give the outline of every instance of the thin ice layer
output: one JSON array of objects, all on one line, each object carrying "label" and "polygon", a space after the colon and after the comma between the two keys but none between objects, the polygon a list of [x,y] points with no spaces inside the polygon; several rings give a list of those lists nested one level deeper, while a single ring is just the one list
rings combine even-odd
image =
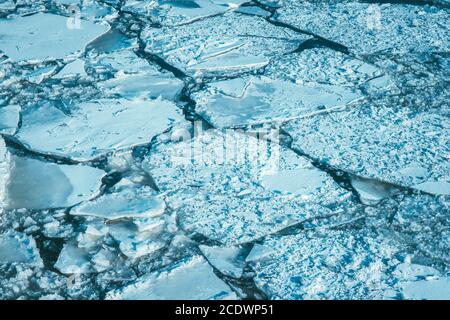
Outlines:
[{"label": "thin ice layer", "polygon": [[222,16],[213,17],[190,24],[176,27],[148,28],[143,32],[142,37],[146,44],[146,51],[157,55],[170,64],[190,75],[198,77],[215,75],[222,76],[227,76],[260,69],[265,66],[272,60],[284,54],[295,50],[308,36],[297,34],[285,28],[274,26],[261,17],[251,16],[233,13]]},{"label": "thin ice layer", "polygon": [[339,213],[343,217],[355,208],[348,200],[350,194],[335,183],[331,177],[312,166],[308,160],[277,144],[232,131],[226,133],[218,130],[209,130],[192,139],[178,143],[164,143],[156,146],[144,163],[144,168],[153,176],[158,187],[167,194],[168,206],[176,210],[181,227],[191,233],[199,233],[209,238],[228,244],[235,244],[250,241],[282,229],[306,219]]},{"label": "thin ice layer", "polygon": [[87,161],[105,155],[110,152],[117,151],[148,143],[156,135],[166,130],[175,120],[181,120],[181,116],[175,104],[164,100],[132,101],[121,99],[104,100],[81,103],[72,110],[69,116],[51,104],[36,105],[23,112],[22,126],[16,136],[19,140],[29,148],[39,152],[58,155],[81,161]]},{"label": "thin ice layer", "polygon": [[70,28],[67,26],[68,18],[61,16],[48,13],[39,13],[37,14],[19,17],[14,17],[10,19],[0,19],[0,50],[4,52],[9,58],[15,61],[28,60],[61,59],[68,55],[83,50],[88,43],[109,30],[109,26],[97,24],[83,20],[81,23],[82,28]]},{"label": "thin ice layer", "polygon": [[194,256],[183,260],[162,270],[149,274],[143,276],[133,283],[123,288],[112,291],[107,294],[107,299],[124,300],[211,300],[237,299],[236,296],[227,285],[214,274],[213,270],[202,256]]},{"label": "thin ice layer", "polygon": [[[440,184],[444,185],[450,181],[450,146],[449,142],[450,132],[450,123],[448,117],[437,113],[421,113],[406,109],[392,108],[387,101],[376,106],[363,105],[346,111],[329,114],[324,114],[291,122],[283,128],[293,139],[293,148],[297,149],[316,158],[320,161],[329,165],[365,178],[371,178],[408,187],[416,187],[430,193],[437,194],[448,194],[448,187],[431,187],[430,184]],[[427,183],[428,188],[425,189],[423,183]]]}]

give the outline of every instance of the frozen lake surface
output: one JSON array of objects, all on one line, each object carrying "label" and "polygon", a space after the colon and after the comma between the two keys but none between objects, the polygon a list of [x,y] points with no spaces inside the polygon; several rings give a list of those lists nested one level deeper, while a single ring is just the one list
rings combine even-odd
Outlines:
[{"label": "frozen lake surface", "polygon": [[0,0],[0,299],[450,299],[450,59],[450,0],[404,1],[323,1],[305,0]]}]

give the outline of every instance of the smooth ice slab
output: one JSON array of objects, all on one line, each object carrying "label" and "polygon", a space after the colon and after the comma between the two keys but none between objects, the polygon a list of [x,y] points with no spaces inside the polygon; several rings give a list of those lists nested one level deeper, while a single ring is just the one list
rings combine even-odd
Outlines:
[{"label": "smooth ice slab", "polygon": [[417,112],[404,108],[392,108],[389,100],[385,102],[380,102],[375,106],[364,105],[341,112],[320,115],[290,122],[283,128],[293,139],[293,147],[331,166],[364,178],[374,179],[417,189],[434,194],[448,194],[448,186],[450,174],[449,149],[450,121],[445,115],[429,112]]},{"label": "smooth ice slab", "polygon": [[443,21],[448,21],[449,15],[447,10],[426,6],[406,5],[394,3],[383,5],[346,1],[337,2],[333,1],[307,1],[287,0],[282,8],[278,10],[277,20],[290,24],[300,29],[315,33],[325,38],[346,46],[355,54],[372,54],[387,51],[399,53],[437,51],[449,51],[448,35],[449,29]]},{"label": "smooth ice slab", "polygon": [[61,79],[73,77],[86,77],[87,75],[85,71],[85,64],[84,60],[80,59],[77,59],[65,65],[63,69],[56,75],[52,78]]},{"label": "smooth ice slab", "polygon": [[308,36],[297,34],[285,28],[274,26],[261,17],[243,15],[236,13],[231,13],[226,15],[209,18],[190,24],[176,27],[148,28],[143,32],[142,37],[146,44],[146,51],[157,55],[175,67],[192,76],[200,78],[204,76],[229,76],[259,69],[265,66],[272,60],[284,54],[295,50]]},{"label": "smooth ice slab", "polygon": [[145,275],[133,283],[123,288],[112,291],[107,294],[107,299],[126,300],[162,300],[166,299],[173,300],[214,300],[237,299],[236,295],[231,290],[228,286],[214,274],[213,270],[202,256],[195,256],[183,260],[160,271]]},{"label": "smooth ice slab", "polygon": [[5,194],[5,203],[7,208],[12,209],[26,208],[29,209],[40,209],[66,207],[72,206],[83,201],[93,198],[99,193],[101,184],[102,177],[106,174],[104,171],[87,166],[75,165],[62,165],[11,155],[8,168],[9,172],[9,176],[6,181]]},{"label": "smooth ice slab", "polygon": [[209,84],[206,89],[193,95],[197,103],[196,111],[214,126],[219,128],[234,127],[271,122],[282,122],[292,119],[305,117],[320,113],[327,112],[346,105],[358,99],[362,96],[352,89],[339,86],[318,84],[299,85],[288,81],[274,80],[267,77],[251,77],[221,81]]},{"label": "smooth ice slab", "polygon": [[242,4],[249,1],[245,0],[160,0],[152,0],[140,1],[128,0],[122,7],[123,11],[132,13],[136,15],[145,17],[153,22],[166,26],[172,26],[189,23],[204,18],[220,14],[237,8]]},{"label": "smooth ice slab", "polygon": [[12,135],[16,132],[19,122],[21,109],[19,105],[8,105],[10,106],[0,107],[0,134],[5,134]]},{"label": "smooth ice slab", "polygon": [[[332,178],[312,166],[309,161],[290,150],[273,143],[231,130],[227,132],[216,130],[209,130],[199,134],[194,139],[175,143],[162,143],[154,147],[144,163],[144,167],[154,178],[161,191],[166,193],[168,206],[176,210],[180,226],[189,233],[197,233],[229,245],[234,245],[256,239],[265,235],[270,234],[307,219],[338,212],[343,216],[355,208],[348,200],[350,194],[335,183]],[[297,182],[291,182],[292,170],[307,174],[297,175]],[[342,211],[328,209],[328,205],[337,207],[346,206]]]},{"label": "smooth ice slab", "polygon": [[127,99],[152,99],[160,97],[169,100],[175,100],[180,94],[184,85],[182,81],[167,73],[162,73],[158,74],[133,74],[120,76],[100,83],[98,85],[103,92],[120,96]]},{"label": "smooth ice slab", "polygon": [[212,265],[222,273],[228,276],[236,278],[240,278],[242,276],[245,263],[244,259],[245,257],[242,249],[238,247],[213,247],[202,245],[199,247],[203,254],[209,262]]},{"label": "smooth ice slab", "polygon": [[22,126],[16,136],[19,140],[29,148],[39,152],[67,157],[81,161],[87,161],[105,155],[110,152],[115,152],[150,142],[154,136],[166,130],[173,122],[182,118],[175,104],[167,101],[158,99],[148,101],[115,99],[82,103],[74,107],[69,116],[50,104],[37,105],[23,112]]},{"label": "smooth ice slab", "polygon": [[[432,274],[443,280],[436,280],[428,276],[430,268],[401,260],[407,246],[389,237],[389,233],[379,234],[366,229],[359,230],[350,230],[336,231],[328,230],[321,232],[310,231],[302,232],[296,235],[280,237],[271,237],[265,240],[263,245],[272,249],[274,253],[269,258],[252,263],[253,268],[256,273],[255,284],[272,299],[291,299],[296,300],[313,299],[397,299],[402,297],[420,299],[449,297],[444,289],[443,283],[449,283],[447,278],[435,269]],[[432,287],[438,289],[432,296],[429,291]]]},{"label": "smooth ice slab", "polygon": [[109,26],[105,25],[95,24],[89,21],[81,21],[82,28],[69,28],[67,24],[69,19],[67,17],[46,13],[39,13],[37,14],[20,17],[14,17],[10,19],[0,19],[0,50],[4,52],[9,58],[15,61],[28,60],[61,59],[66,56],[83,50],[88,43],[109,30]]},{"label": "smooth ice slab", "polygon": [[156,196],[154,191],[147,187],[136,188],[136,187],[124,186],[109,194],[106,194],[94,200],[82,203],[78,206],[73,208],[70,213],[74,215],[91,216],[112,220],[127,218],[147,218],[159,216],[163,214],[166,206],[164,200]]},{"label": "smooth ice slab", "polygon": [[18,232],[10,231],[4,234],[0,234],[0,264],[19,263],[23,263],[29,265],[42,266],[42,261],[34,239],[32,237]]}]

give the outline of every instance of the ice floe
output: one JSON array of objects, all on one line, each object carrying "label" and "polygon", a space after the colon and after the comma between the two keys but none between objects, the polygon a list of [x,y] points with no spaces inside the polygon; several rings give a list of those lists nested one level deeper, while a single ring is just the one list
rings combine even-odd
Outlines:
[{"label": "ice floe", "polygon": [[117,151],[149,143],[154,136],[166,130],[174,121],[181,120],[181,115],[174,103],[159,99],[149,101],[117,99],[105,100],[81,103],[71,110],[71,114],[66,114],[51,104],[41,104],[29,108],[22,113],[22,125],[16,136],[21,142],[31,149],[42,153],[53,154],[81,161],[90,160],[105,155],[110,152]]},{"label": "ice floe", "polygon": [[160,29],[148,28],[143,32],[142,37],[146,44],[146,51],[157,55],[173,66],[190,75],[198,77],[219,76],[229,76],[260,69],[268,64],[272,60],[286,53],[293,51],[305,40],[310,36],[297,34],[285,28],[276,27],[260,17],[256,17],[234,13],[223,16],[208,18],[191,24],[175,27],[164,27]]},{"label": "ice floe", "polygon": [[156,196],[154,191],[147,187],[137,188],[126,186],[115,190],[111,193],[103,195],[97,199],[83,203],[75,207],[71,210],[71,214],[76,215],[91,216],[103,218],[109,220],[113,220],[127,218],[149,218],[159,216],[163,214],[165,209],[165,205],[164,201]]},{"label": "ice floe", "polygon": [[107,299],[141,300],[160,300],[164,299],[177,300],[213,300],[236,299],[236,294],[221,280],[214,274],[213,270],[203,257],[199,256],[194,256],[183,260],[162,270],[144,276],[140,278],[135,282],[123,288],[107,293]]},{"label": "ice floe", "polygon": [[227,11],[236,9],[242,4],[249,1],[247,0],[192,0],[188,1],[184,0],[153,0],[139,1],[129,0],[122,6],[122,10],[142,17],[165,26],[174,26],[182,24],[187,24],[200,19],[224,13]]},{"label": "ice floe", "polygon": [[54,78],[58,79],[72,77],[78,76],[79,77],[86,77],[87,75],[85,71],[85,64],[83,60],[81,59],[77,59],[65,65],[63,69],[62,70],[58,72],[59,73],[52,78]]},{"label": "ice floe", "polygon": [[4,234],[0,234],[0,264],[6,264],[21,263],[33,266],[42,266],[42,261],[34,239],[31,237],[21,233],[11,231]]},{"label": "ice floe", "polygon": [[83,28],[68,28],[67,23],[69,18],[49,13],[39,13],[37,14],[19,17],[13,17],[9,19],[0,19],[0,37],[2,40],[0,44],[0,50],[4,52],[9,58],[15,61],[27,60],[60,59],[83,50],[88,43],[109,30],[109,26],[105,25],[97,24],[87,21],[83,21]]},{"label": "ice floe", "polygon": [[4,134],[13,135],[17,130],[20,119],[21,106],[17,105],[8,105],[10,106],[0,107],[0,134]]},{"label": "ice floe", "polygon": [[288,120],[305,117],[320,113],[326,113],[332,110],[346,105],[358,99],[360,95],[352,90],[343,87],[330,85],[298,85],[291,82],[280,80],[273,80],[264,76],[260,77],[251,77],[235,80],[226,80],[209,84],[207,89],[193,95],[197,103],[196,111],[212,124],[219,128],[235,127],[270,122],[277,122],[281,123]]},{"label": "ice floe", "polygon": [[375,205],[384,199],[394,194],[398,191],[394,186],[381,182],[375,180],[360,178],[362,177],[352,176],[351,179],[351,183],[354,189],[358,192],[361,202],[367,205]]},{"label": "ice floe", "polygon": [[229,276],[236,278],[240,278],[242,276],[245,263],[245,257],[244,250],[238,247],[213,247],[203,245],[199,246],[199,247],[203,254],[209,262],[212,265],[222,273]]},{"label": "ice floe", "polygon": [[[199,134],[191,140],[175,143],[162,143],[154,147],[144,164],[144,168],[153,176],[158,187],[167,194],[168,206],[176,210],[180,224],[187,232],[201,234],[212,239],[233,245],[253,240],[285,228],[290,225],[312,218],[339,212],[343,219],[350,212],[356,208],[347,201],[351,195],[334,182],[332,178],[312,166],[308,160],[279,145],[234,131],[226,132],[215,130],[209,130]],[[299,170],[298,181],[290,181],[291,170]],[[327,206],[340,206],[345,204],[346,208],[329,210]]]},{"label": "ice floe", "polygon": [[13,209],[25,208],[30,209],[39,209],[63,207],[68,207],[89,199],[94,197],[100,192],[101,180],[105,173],[104,171],[91,167],[78,165],[62,165],[53,163],[43,162],[38,160],[11,155],[7,154],[3,156],[7,160],[2,164],[6,172],[4,181],[2,175],[2,184],[0,187],[5,189],[0,192],[0,196],[3,196],[6,208]]}]

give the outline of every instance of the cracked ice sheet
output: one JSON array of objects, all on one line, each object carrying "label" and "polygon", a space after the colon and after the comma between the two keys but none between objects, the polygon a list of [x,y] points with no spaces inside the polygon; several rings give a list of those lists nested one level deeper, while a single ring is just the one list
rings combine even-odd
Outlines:
[{"label": "cracked ice sheet", "polygon": [[[264,123],[284,122],[291,119],[307,117],[314,114],[333,111],[365,97],[360,89],[365,86],[369,95],[380,94],[386,94],[387,86],[393,86],[390,78],[384,74],[382,70],[373,65],[326,48],[318,48],[282,56],[272,62],[264,69],[263,76],[258,77],[252,76],[209,83],[200,91],[191,96],[196,102],[196,112],[217,128],[236,127]],[[382,81],[381,86],[376,84],[375,81]]]},{"label": "cracked ice sheet", "polygon": [[356,208],[350,200],[351,194],[337,185],[330,176],[312,166],[309,161],[290,150],[275,144],[233,131],[225,133],[217,130],[208,130],[191,140],[175,143],[162,143],[155,146],[144,162],[144,167],[154,178],[160,190],[166,194],[166,202],[177,214],[181,227],[189,233],[200,234],[228,245],[233,245],[250,241],[278,231],[307,219],[336,214],[338,220],[344,220],[353,214]]},{"label": "cracked ice sheet", "polygon": [[156,272],[145,275],[133,283],[123,288],[112,291],[107,294],[106,299],[121,300],[220,300],[237,299],[236,294],[230,289],[228,285],[221,280],[214,274],[213,270],[203,257],[199,256],[194,256],[182,260],[166,268]]},{"label": "cracked ice sheet", "polygon": [[68,18],[66,17],[45,13],[40,13],[22,17],[14,17],[10,19],[0,19],[0,50],[4,52],[9,58],[15,61],[28,60],[60,59],[83,50],[88,43],[109,30],[109,26],[97,24],[83,20],[83,28],[79,29],[71,29],[66,26]]},{"label": "cracked ice sheet", "polygon": [[208,18],[191,24],[176,27],[148,28],[142,33],[142,38],[146,44],[146,51],[157,55],[170,64],[186,73],[197,77],[210,76],[229,76],[256,70],[265,67],[269,61],[294,50],[304,41],[311,37],[295,33],[285,28],[275,26],[267,22],[264,18],[233,13],[222,16]]},{"label": "cracked ice sheet", "polygon": [[121,10],[125,12],[129,12],[139,16],[145,17],[155,23],[165,26],[173,26],[190,23],[194,21],[220,14],[222,14],[230,10],[234,10],[244,3],[249,2],[249,0],[192,0],[188,1],[184,0],[151,0],[141,1],[127,0]]},{"label": "cracked ice sheet", "polygon": [[64,113],[51,104],[44,104],[32,106],[23,111],[22,125],[16,136],[18,140],[29,148],[39,152],[66,157],[80,161],[87,161],[114,152],[149,143],[154,136],[163,132],[175,121],[182,121],[181,113],[174,103],[159,99],[146,101],[142,100],[105,99],[96,101],[81,103],[72,108],[70,116]]},{"label": "cracked ice sheet", "polygon": [[270,257],[254,263],[253,268],[256,273],[255,283],[262,290],[266,292],[271,299],[392,299],[405,298],[426,299],[431,296],[425,291],[431,286],[441,290],[434,293],[434,297],[448,298],[448,291],[443,283],[449,283],[449,278],[431,267],[411,263],[404,246],[395,241],[386,233],[382,235],[366,230],[348,230],[334,231],[328,230],[322,233],[313,231],[305,232],[296,235],[281,237],[269,237],[262,244],[275,252]]},{"label": "cracked ice sheet", "polygon": [[341,2],[306,1],[288,0],[281,9],[277,10],[277,20],[290,24],[300,29],[312,32],[325,38],[346,46],[354,53],[360,55],[374,54],[378,52],[387,51],[399,53],[438,51],[450,51],[448,38],[450,30],[447,22],[450,18],[448,11],[429,6],[420,6],[397,4],[375,5],[371,4],[345,1]]},{"label": "cracked ice sheet", "polygon": [[450,121],[444,114],[434,113],[419,113],[406,109],[393,108],[389,99],[378,102],[377,106],[364,105],[345,111],[319,115],[287,123],[283,128],[293,139],[293,148],[310,155],[322,162],[339,169],[359,176],[383,181],[407,187],[412,187],[430,193],[448,195],[450,191],[450,146],[449,142],[450,132]]}]

